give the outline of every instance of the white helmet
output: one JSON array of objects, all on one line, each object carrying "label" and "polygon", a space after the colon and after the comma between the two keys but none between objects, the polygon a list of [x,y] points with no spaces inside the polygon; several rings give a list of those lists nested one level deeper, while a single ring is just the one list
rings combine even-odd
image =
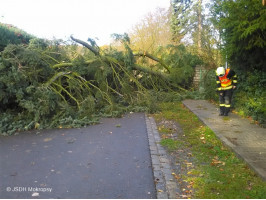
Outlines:
[{"label": "white helmet", "polygon": [[216,71],[217,76],[222,77],[225,75],[225,68],[223,67],[218,67]]}]

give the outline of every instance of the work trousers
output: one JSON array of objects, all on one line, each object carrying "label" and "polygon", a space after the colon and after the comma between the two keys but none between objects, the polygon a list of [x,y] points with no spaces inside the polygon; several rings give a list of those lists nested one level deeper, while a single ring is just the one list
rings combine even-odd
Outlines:
[{"label": "work trousers", "polygon": [[228,114],[230,110],[232,97],[233,91],[233,89],[228,89],[230,90],[225,90],[219,91],[219,95],[220,109],[222,115],[228,115]]}]

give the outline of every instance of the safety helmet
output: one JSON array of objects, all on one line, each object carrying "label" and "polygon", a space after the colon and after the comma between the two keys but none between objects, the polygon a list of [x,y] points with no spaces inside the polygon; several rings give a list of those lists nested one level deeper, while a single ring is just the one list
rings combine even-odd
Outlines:
[{"label": "safety helmet", "polygon": [[223,67],[218,67],[216,71],[217,76],[222,77],[225,75],[225,68]]}]

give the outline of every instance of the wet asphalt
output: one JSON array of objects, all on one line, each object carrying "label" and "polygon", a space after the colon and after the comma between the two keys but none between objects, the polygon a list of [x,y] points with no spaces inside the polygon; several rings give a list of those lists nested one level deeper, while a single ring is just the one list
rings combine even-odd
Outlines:
[{"label": "wet asphalt", "polygon": [[64,129],[33,131],[21,133],[17,135],[5,137],[0,135],[0,198],[6,198],[82,198],[105,199],[124,198],[129,199],[133,198],[137,199],[139,198],[143,199],[156,198],[156,193],[152,169],[145,117],[144,113],[134,113],[126,115],[122,118],[109,118],[101,120],[100,124],[77,129]]}]

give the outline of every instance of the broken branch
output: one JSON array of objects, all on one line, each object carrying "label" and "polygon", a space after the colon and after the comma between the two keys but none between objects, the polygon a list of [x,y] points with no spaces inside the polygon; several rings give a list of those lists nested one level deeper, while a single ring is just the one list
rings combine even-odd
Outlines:
[{"label": "broken branch", "polygon": [[170,69],[169,68],[166,64],[162,62],[162,60],[146,52],[137,52],[139,53],[135,53],[134,56],[142,56],[147,57],[159,63],[166,69],[168,73],[170,73]]},{"label": "broken branch", "polygon": [[71,34],[70,38],[74,41],[82,45],[87,48],[91,51],[97,56],[99,56],[99,51],[97,50],[87,43],[81,40],[74,38]]}]

